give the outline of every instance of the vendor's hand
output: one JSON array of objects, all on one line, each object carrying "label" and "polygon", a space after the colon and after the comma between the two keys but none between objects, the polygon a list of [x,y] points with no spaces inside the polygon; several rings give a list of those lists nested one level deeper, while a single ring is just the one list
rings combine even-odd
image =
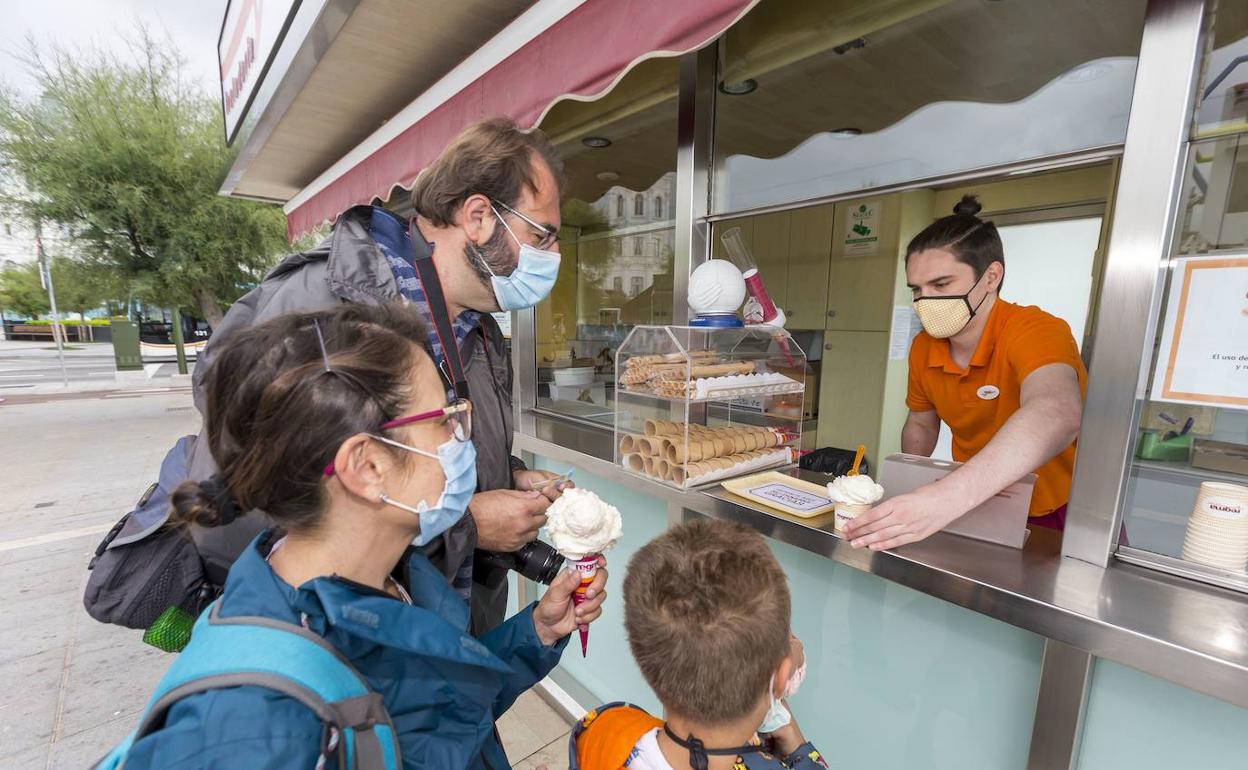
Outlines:
[{"label": "vendor's hand", "polygon": [[[800,748],[806,741],[795,718],[792,718],[788,724],[771,733],[760,734],[761,738],[768,739],[774,742],[774,753],[779,759],[784,759]],[[792,717],[792,712],[787,700],[781,702],[789,709]]]},{"label": "vendor's hand", "polygon": [[501,552],[511,552],[536,539],[539,530],[546,522],[545,511],[551,501],[538,491],[494,490],[475,494],[469,504],[469,511],[473,517],[477,531],[477,548]]},{"label": "vendor's hand", "polygon": [[591,623],[601,615],[601,606],[606,597],[605,587],[608,575],[605,557],[598,556],[599,568],[585,594],[585,601],[575,607],[572,596],[580,584],[580,573],[573,569],[566,569],[562,571],[539,601],[533,613],[535,629],[543,644],[550,645],[568,635],[579,625]]},{"label": "vendor's hand", "polygon": [[[513,472],[513,478],[516,488],[523,491],[531,490],[533,486],[541,482],[557,478],[560,475],[549,471],[527,470],[517,470]],[[556,484],[548,484],[539,490],[550,501],[556,500],[562,493],[566,489],[574,487],[572,480],[563,480]]]},{"label": "vendor's hand", "polygon": [[969,510],[936,484],[929,484],[912,492],[888,499],[846,524],[845,535],[854,549],[867,547],[873,550],[886,550],[925,539],[946,526]]}]

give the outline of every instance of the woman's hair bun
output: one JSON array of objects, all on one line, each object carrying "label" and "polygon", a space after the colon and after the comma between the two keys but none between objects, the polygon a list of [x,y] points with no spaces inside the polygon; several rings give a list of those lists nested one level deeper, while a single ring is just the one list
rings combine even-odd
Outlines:
[{"label": "woman's hair bun", "polygon": [[171,499],[173,509],[170,518],[174,523],[193,524],[203,527],[214,527],[228,524],[237,518],[237,511],[228,488],[217,475],[201,482],[185,481],[176,488]]},{"label": "woman's hair bun", "polygon": [[959,202],[953,207],[953,213],[956,215],[977,216],[982,209],[982,205],[978,200],[977,196],[968,194],[963,196]]}]

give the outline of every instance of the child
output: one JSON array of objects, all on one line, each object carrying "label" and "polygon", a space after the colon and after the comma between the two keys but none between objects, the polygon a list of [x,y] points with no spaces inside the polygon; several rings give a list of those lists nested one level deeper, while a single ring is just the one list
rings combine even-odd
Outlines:
[{"label": "child", "polygon": [[800,645],[790,633],[790,598],[786,577],[760,535],[742,525],[701,518],[670,529],[638,552],[631,561],[624,584],[625,625],[631,650],[645,678],[662,703],[667,719],[665,723],[636,707],[615,703],[589,713],[574,729],[570,751],[571,770],[678,770],[744,770],[789,768],[811,770],[827,766],[804,736],[779,699],[792,694],[805,672],[805,659]]}]

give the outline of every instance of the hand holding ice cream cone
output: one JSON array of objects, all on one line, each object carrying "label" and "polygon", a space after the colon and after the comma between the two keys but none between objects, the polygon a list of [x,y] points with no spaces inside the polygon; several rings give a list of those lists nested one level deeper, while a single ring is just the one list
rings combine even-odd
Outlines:
[{"label": "hand holding ice cream cone", "polygon": [[543,644],[551,645],[572,633],[573,629],[586,628],[601,615],[601,607],[607,596],[605,588],[608,578],[605,556],[591,557],[595,564],[594,574],[587,584],[582,583],[581,573],[576,570],[564,570],[552,584],[534,609],[533,616],[535,630]]},{"label": "hand holding ice cream cone", "polygon": [[[603,572],[599,568],[605,563],[600,554],[613,547],[622,535],[622,519],[618,510],[605,502],[590,490],[570,489],[548,509],[547,532],[555,548],[571,562],[576,583],[572,588],[570,597],[577,616],[583,655],[587,653],[588,620],[582,620],[593,598],[599,594],[594,588]],[[601,612],[596,607],[601,604],[600,599],[593,607],[594,618]],[[563,582],[562,576],[556,585]]]}]

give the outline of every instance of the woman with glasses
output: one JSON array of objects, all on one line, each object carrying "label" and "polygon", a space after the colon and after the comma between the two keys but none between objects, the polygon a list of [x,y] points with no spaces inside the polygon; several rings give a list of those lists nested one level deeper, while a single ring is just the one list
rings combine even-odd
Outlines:
[{"label": "woman with glasses", "polygon": [[[375,723],[393,731],[403,768],[509,768],[493,724],[518,696],[554,669],[571,630],[600,616],[606,573],[603,569],[578,608],[571,601],[579,580],[568,570],[541,599],[478,641],[467,635],[468,608],[418,548],[458,522],[476,485],[470,402],[449,403],[425,344],[421,322],[406,307],[345,305],[333,311],[280,317],[232,336],[208,374],[205,428],[221,474],[206,483],[185,482],[174,495],[174,520],[212,527],[231,521],[238,511],[264,509],[278,526],[261,534],[232,566],[223,594],[210,611],[212,621],[272,625],[318,636],[355,670],[384,707]],[[283,689],[244,684],[200,691],[175,700],[161,720],[146,719],[128,753],[124,768],[344,768],[343,737],[319,714]]]}]

